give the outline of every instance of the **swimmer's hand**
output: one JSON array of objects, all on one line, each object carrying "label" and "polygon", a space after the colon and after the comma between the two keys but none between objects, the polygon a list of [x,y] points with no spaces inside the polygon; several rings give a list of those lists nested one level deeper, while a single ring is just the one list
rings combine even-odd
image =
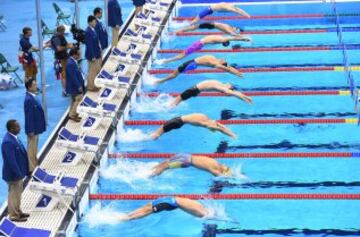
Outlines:
[{"label": "swimmer's hand", "polygon": [[243,36],[242,39],[242,41],[248,42],[252,42],[252,39],[248,36]]},{"label": "swimmer's hand", "polygon": [[253,103],[253,101],[251,97],[245,96],[244,95],[243,99],[246,103],[251,104]]},{"label": "swimmer's hand", "polygon": [[243,78],[243,74],[238,70],[237,69],[236,75],[241,78]]}]

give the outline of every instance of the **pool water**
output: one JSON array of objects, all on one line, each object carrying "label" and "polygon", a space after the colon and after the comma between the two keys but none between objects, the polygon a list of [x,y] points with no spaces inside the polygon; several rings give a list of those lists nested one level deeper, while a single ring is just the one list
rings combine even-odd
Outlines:
[{"label": "pool water", "polygon": [[[358,236],[360,227],[358,221],[360,206],[359,201],[329,200],[200,200],[205,206],[216,211],[221,221],[214,221],[195,218],[179,210],[155,214],[142,219],[128,222],[120,222],[117,217],[145,205],[148,201],[128,201],[92,201],[88,211],[77,230],[77,236],[208,236],[214,226],[218,235],[241,236],[250,235],[257,236],[302,235],[334,236],[339,235]],[[215,178],[207,173],[193,168],[169,170],[155,178],[149,180],[148,175],[152,167],[162,159],[110,159],[106,167],[102,167],[97,193],[118,194],[124,193],[145,194],[269,193],[360,193],[360,184],[358,175],[359,159],[323,158],[314,159],[294,158],[265,158],[225,159],[218,160],[233,169],[235,174],[233,179]],[[143,92],[161,92],[158,98],[140,96],[132,107],[129,120],[167,120],[173,117],[191,113],[203,113],[214,119],[286,119],[309,118],[356,118],[353,101],[350,96],[340,95],[284,96],[254,96],[252,106],[234,97],[195,97],[184,102],[170,111],[166,106],[173,98],[166,93],[180,92],[208,78],[234,84],[239,91],[320,90],[347,90],[347,83],[342,71],[314,71],[309,72],[268,72],[244,73],[244,79],[225,73],[181,74],[177,78],[157,86],[144,85]],[[328,152],[333,151],[356,152],[360,150],[359,138],[355,124],[277,124],[255,125],[227,125],[239,138],[234,140],[219,133],[213,133],[206,129],[186,125],[182,128],[163,135],[156,141],[134,142],[155,130],[158,126],[126,126],[112,149],[113,153],[230,153],[257,152]],[[223,53],[214,55],[243,67],[262,67],[344,65],[341,50],[323,51],[295,51],[248,53]],[[339,45],[335,31],[326,33],[302,34],[252,35],[253,44],[241,43],[244,47],[261,47]],[[243,27],[247,30],[295,29],[312,28],[335,28],[335,19],[330,17],[321,18],[227,21],[227,23]],[[331,4],[281,4],[277,5],[250,5],[243,8],[252,15],[307,14],[317,13],[332,14]],[[195,36],[172,38],[161,43],[161,49],[183,49],[201,36]],[[338,13],[357,13],[358,3],[338,4]],[[345,44],[358,44],[360,31],[344,32]],[[153,68],[174,69],[183,62],[203,54],[197,53],[182,60]],[[359,17],[342,17],[343,27],[359,26]],[[352,65],[360,65],[359,50],[347,50]],[[194,16],[200,7],[184,8],[180,9],[180,16]],[[164,74],[148,76],[144,81],[165,76]],[[158,54],[158,58],[169,57],[173,54]],[[208,48],[218,48],[223,46],[211,46]],[[356,79],[359,72],[353,72]]]}]

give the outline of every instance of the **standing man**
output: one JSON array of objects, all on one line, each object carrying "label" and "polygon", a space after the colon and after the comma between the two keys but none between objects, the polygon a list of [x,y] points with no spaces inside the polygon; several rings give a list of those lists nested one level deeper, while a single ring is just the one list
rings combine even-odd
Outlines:
[{"label": "standing man", "polygon": [[108,36],[107,31],[105,27],[101,21],[102,15],[102,9],[98,7],[94,9],[93,13],[96,18],[96,24],[95,29],[99,37],[101,48],[103,52],[108,46]]},{"label": "standing man", "polygon": [[56,74],[58,79],[60,79],[62,84],[63,90],[63,95],[66,96],[66,91],[65,93],[66,85],[66,75],[65,70],[67,63],[68,57],[69,59],[68,49],[70,49],[74,48],[74,44],[68,43],[65,37],[65,26],[61,25],[57,27],[57,32],[51,39],[51,46],[55,53],[55,68]]},{"label": "standing man", "polygon": [[108,3],[108,24],[112,29],[112,47],[116,47],[118,42],[119,34],[119,30],[121,26],[123,23],[122,17],[121,8],[117,0],[109,0]]},{"label": "standing man", "polygon": [[30,215],[22,212],[21,207],[21,194],[23,190],[23,180],[28,174],[28,159],[27,154],[25,148],[20,141],[17,136],[20,131],[20,127],[19,123],[15,120],[9,120],[6,125],[7,131],[3,139],[1,148],[2,152],[3,162],[3,167],[2,176],[3,180],[7,182],[8,186],[8,211],[10,220],[17,222],[25,222]]},{"label": "standing man", "polygon": [[25,82],[30,78],[35,78],[36,80],[37,71],[37,67],[35,59],[33,57],[32,52],[35,52],[40,50],[36,47],[32,46],[30,42],[30,38],[32,35],[32,29],[29,27],[24,27],[22,31],[24,33],[23,34],[20,40],[20,46],[21,50],[23,53],[21,59],[24,71],[25,71]]},{"label": "standing man", "polygon": [[41,104],[36,95],[37,90],[37,86],[35,78],[31,78],[24,84],[27,90],[24,103],[25,121],[25,133],[27,134],[28,146],[29,170],[31,174],[35,168],[38,164],[37,156],[38,148],[39,134],[43,133],[46,129],[45,115]]},{"label": "standing man", "polygon": [[88,26],[85,32],[85,43],[86,45],[85,56],[88,61],[88,65],[87,86],[87,90],[89,91],[96,92],[100,90],[100,88],[95,86],[94,82],[96,75],[100,72],[101,68],[101,48],[99,38],[97,33],[96,32],[95,27],[97,23],[96,19],[94,16],[90,15],[88,18],[87,23],[88,21]]},{"label": "standing man", "polygon": [[66,68],[67,82],[66,87],[66,91],[70,96],[71,94],[71,102],[69,115],[69,119],[70,119],[76,122],[80,122],[81,121],[81,117],[79,117],[79,115],[76,111],[78,105],[81,101],[83,96],[82,96],[84,92],[84,80],[82,74],[78,65],[77,61],[81,59],[81,54],[80,49],[76,48],[70,50],[70,57],[67,64]]},{"label": "standing man", "polygon": [[136,15],[141,12],[142,12],[143,8],[143,7],[145,4],[145,0],[133,0],[133,5],[134,5],[136,9],[135,10],[135,15]]}]

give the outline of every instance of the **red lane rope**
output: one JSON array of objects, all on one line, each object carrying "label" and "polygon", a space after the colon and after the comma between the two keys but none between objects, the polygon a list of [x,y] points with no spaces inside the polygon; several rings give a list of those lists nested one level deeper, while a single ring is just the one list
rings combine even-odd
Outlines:
[{"label": "red lane rope", "polygon": [[[265,15],[251,16],[251,18],[249,18],[242,16],[210,16],[203,18],[206,20],[212,20],[210,21],[219,20],[233,20],[240,19],[244,20],[263,19],[277,19],[296,18],[322,18],[326,16],[323,14],[288,14],[286,15]],[[179,21],[192,20],[195,18],[193,17],[174,17],[173,20]]]},{"label": "red lane rope", "polygon": [[330,194],[307,194],[281,193],[277,194],[271,193],[265,193],[263,194],[90,194],[90,200],[153,200],[161,197],[168,196],[172,196],[183,197],[193,199],[219,199],[236,200],[245,199],[249,200],[270,199],[270,200],[275,199],[301,200],[360,200],[360,194],[336,194],[338,193]]},{"label": "red lane rope", "polygon": [[[255,124],[286,124],[319,123],[346,123],[346,119],[342,118],[332,118],[320,119],[311,118],[307,119],[250,119],[228,120],[219,120],[217,121],[223,124],[234,125]],[[167,121],[163,120],[128,120],[130,121],[125,121],[125,125],[131,126],[148,125],[162,125]]]},{"label": "red lane rope", "polygon": [[[303,47],[259,47],[253,48],[247,47],[249,48],[229,49],[207,49],[196,51],[199,53],[228,53],[249,52],[266,52],[287,51],[325,51],[332,50],[330,47],[326,46],[305,46]],[[180,53],[184,51],[185,50],[177,49],[162,49],[158,50],[158,53],[167,54]]]},{"label": "red lane rope", "polygon": [[[293,29],[295,30],[261,30],[245,31],[241,33],[244,34],[290,34],[309,33],[326,33],[330,32],[326,29],[297,29],[299,30]],[[208,32],[202,31],[200,32],[179,32],[175,34],[178,36],[187,36],[206,35],[222,35],[226,33],[220,32]]]},{"label": "red lane rope", "polygon": [[[291,90],[287,91],[246,91],[242,93],[248,96],[297,96],[302,95],[300,96],[313,95],[340,95],[340,92],[337,90],[312,90],[294,91]],[[207,97],[216,97],[229,96],[225,94],[218,92],[203,92],[198,95],[198,96]],[[141,94],[150,97],[156,97],[160,95],[162,93],[156,92],[151,92],[147,93],[143,93]],[[180,95],[180,93],[165,93],[170,95],[171,96],[175,97]]]},{"label": "red lane rope", "polygon": [[[280,152],[282,153],[276,152],[261,152],[259,153],[194,153],[193,155],[207,156],[213,158],[226,158],[224,159],[233,158],[292,158],[344,158],[357,157],[351,152]],[[164,158],[166,159],[171,157],[176,153],[113,153],[109,154],[109,158],[128,158],[133,159],[137,158],[146,159],[153,159]]]},{"label": "red lane rope", "polygon": [[[266,72],[283,72],[304,71],[334,71],[334,67],[332,66],[322,66],[320,67],[287,67],[267,68],[245,68],[238,70],[241,72],[245,73]],[[212,73],[223,73],[226,71],[219,69],[195,69],[197,70],[192,70],[185,73],[189,74]],[[173,72],[175,70],[171,69],[152,69],[147,71],[152,75],[159,74],[168,74]]]}]

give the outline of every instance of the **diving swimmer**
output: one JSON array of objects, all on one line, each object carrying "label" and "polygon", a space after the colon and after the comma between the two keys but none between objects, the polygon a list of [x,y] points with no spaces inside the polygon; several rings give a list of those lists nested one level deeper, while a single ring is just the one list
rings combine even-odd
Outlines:
[{"label": "diving swimmer", "polygon": [[163,211],[171,211],[179,208],[180,209],[194,216],[202,218],[209,214],[206,208],[197,201],[190,199],[181,197],[177,197],[165,196],[167,197],[162,197],[155,200],[121,218],[121,220],[125,221],[143,218],[151,214],[156,213]]},{"label": "diving swimmer", "polygon": [[246,17],[249,18],[251,17],[248,13],[241,9],[235,6],[234,4],[222,2],[223,3],[219,3],[211,5],[208,7],[204,9],[192,20],[190,24],[194,24],[196,23],[207,16],[208,16],[214,13],[215,12],[233,12]]},{"label": "diving swimmer", "polygon": [[156,62],[161,64],[179,60],[195,52],[199,51],[207,44],[217,44],[221,43],[224,47],[228,47],[230,45],[230,41],[244,41],[248,42],[251,41],[250,37],[245,35],[230,36],[212,35],[208,35],[210,36],[206,36],[199,40],[193,43],[179,54],[171,58],[166,59],[162,59],[155,61],[156,64]]},{"label": "diving swimmer", "polygon": [[151,176],[155,176],[159,175],[168,169],[181,168],[186,168],[191,166],[208,172],[215,176],[232,176],[231,169],[225,165],[221,164],[214,159],[206,156],[202,156],[187,154],[176,154],[169,159],[157,165],[153,169],[153,171]]},{"label": "diving swimmer", "polygon": [[196,126],[205,127],[213,131],[218,131],[233,138],[234,139],[236,139],[236,136],[232,131],[222,124],[214,120],[209,119],[206,115],[199,113],[195,113],[186,115],[176,117],[167,121],[154,132],[150,135],[150,138],[154,140],[158,139],[161,135],[168,132],[172,130],[181,128],[185,123],[190,124]]},{"label": "diving swimmer", "polygon": [[179,74],[188,72],[189,71],[194,70],[199,66],[204,66],[216,68],[221,69],[225,71],[233,74],[240,77],[243,77],[242,73],[237,69],[228,64],[224,59],[219,59],[211,55],[206,55],[193,59],[185,62],[179,66],[179,67],[166,77],[157,81],[156,83],[158,84],[176,78]]},{"label": "diving swimmer", "polygon": [[240,92],[234,90],[232,85],[228,84],[224,84],[218,81],[214,80],[205,80],[186,90],[178,96],[176,98],[171,104],[170,106],[173,107],[177,106],[180,103],[192,97],[195,97],[200,94],[201,91],[205,91],[212,90],[219,91],[224,93],[227,95],[236,97],[240,99],[249,104],[253,103],[252,102],[252,98],[247,96]]},{"label": "diving swimmer", "polygon": [[205,22],[198,24],[194,24],[179,30],[175,32],[176,34],[179,33],[191,31],[194,31],[198,29],[206,29],[210,30],[217,29],[227,34],[235,36],[240,34],[242,30],[240,28],[234,27],[230,25],[224,23],[216,22]]}]

